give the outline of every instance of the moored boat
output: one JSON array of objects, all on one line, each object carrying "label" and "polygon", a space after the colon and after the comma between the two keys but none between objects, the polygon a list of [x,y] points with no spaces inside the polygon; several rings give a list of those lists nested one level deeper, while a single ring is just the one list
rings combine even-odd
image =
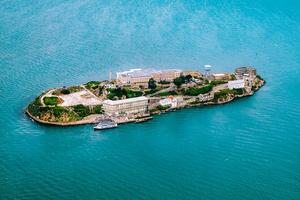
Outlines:
[{"label": "moored boat", "polygon": [[94,130],[103,130],[108,129],[117,128],[118,125],[117,124],[115,121],[108,119],[107,119],[100,121],[95,127],[94,125]]}]

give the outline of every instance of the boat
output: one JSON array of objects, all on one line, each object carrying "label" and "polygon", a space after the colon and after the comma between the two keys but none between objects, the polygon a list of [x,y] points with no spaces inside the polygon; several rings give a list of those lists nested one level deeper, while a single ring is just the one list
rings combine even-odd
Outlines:
[{"label": "boat", "polygon": [[103,130],[108,129],[117,128],[118,125],[117,124],[115,121],[108,119],[107,119],[100,121],[95,127],[94,125],[94,130]]}]

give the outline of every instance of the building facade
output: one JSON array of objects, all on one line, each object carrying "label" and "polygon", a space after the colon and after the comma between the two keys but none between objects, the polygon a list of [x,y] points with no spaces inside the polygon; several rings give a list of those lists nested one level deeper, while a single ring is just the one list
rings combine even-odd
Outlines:
[{"label": "building facade", "polygon": [[230,79],[230,74],[224,73],[220,73],[218,74],[213,74],[212,77],[213,75],[213,80],[226,80]]},{"label": "building facade", "polygon": [[165,70],[157,71],[152,74],[152,78],[156,81],[158,82],[163,81],[170,81],[170,82],[174,80],[176,78],[181,76],[182,72],[181,70],[171,69],[167,70]]},{"label": "building facade", "polygon": [[103,103],[103,110],[104,110],[106,114],[111,115],[130,114],[143,113],[148,111],[148,98],[144,96],[140,96],[142,97],[131,98],[122,100],[111,101],[113,100],[105,100]]},{"label": "building facade", "polygon": [[158,82],[163,81],[172,81],[176,78],[182,75],[182,71],[180,70],[173,69],[165,70],[159,70],[159,71],[152,69],[131,69],[131,70],[123,72],[118,72],[117,75],[117,83],[122,84],[132,84],[141,85],[145,86],[148,82],[150,78],[154,78],[153,79]]},{"label": "building facade", "polygon": [[199,71],[184,71],[183,70],[182,75],[185,76],[191,75],[192,77],[199,78],[203,76]]},{"label": "building facade", "polygon": [[245,86],[245,82],[242,78],[241,80],[237,80],[231,81],[228,82],[228,88],[231,89],[235,89],[244,88]]},{"label": "building facade", "polygon": [[171,108],[175,108],[179,106],[179,104],[183,102],[183,98],[180,96],[176,97],[170,96],[168,97],[160,100],[159,103],[162,106],[170,106]]}]

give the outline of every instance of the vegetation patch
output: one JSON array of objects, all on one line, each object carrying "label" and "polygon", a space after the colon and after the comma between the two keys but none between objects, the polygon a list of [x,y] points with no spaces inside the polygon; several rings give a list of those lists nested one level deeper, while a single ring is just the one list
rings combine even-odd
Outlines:
[{"label": "vegetation patch", "polygon": [[102,114],[104,112],[102,108],[102,105],[97,105],[93,107],[92,112],[94,114]]},{"label": "vegetation patch", "polygon": [[155,96],[171,96],[178,95],[176,91],[171,91],[167,92],[164,92],[160,93],[157,95]]},{"label": "vegetation patch", "polygon": [[231,74],[230,77],[231,80],[236,80],[236,76],[233,74]]},{"label": "vegetation patch", "polygon": [[164,106],[160,105],[158,106],[157,107],[150,110],[150,113],[154,113],[158,111],[164,111],[172,107],[169,105]]},{"label": "vegetation patch", "polygon": [[150,78],[148,82],[148,88],[151,89],[155,89],[157,87],[156,82],[153,78]]},{"label": "vegetation patch", "polygon": [[234,94],[234,91],[229,89],[226,89],[222,90],[218,92],[217,91],[214,95],[214,101],[218,101],[218,99],[227,97],[228,95],[233,94]]},{"label": "vegetation patch", "polygon": [[239,88],[235,89],[232,89],[233,93],[236,95],[243,95],[245,93],[245,89],[243,88]]},{"label": "vegetation patch", "polygon": [[57,97],[52,96],[50,97],[44,97],[43,100],[46,105],[54,106],[60,103],[62,103],[63,100]]},{"label": "vegetation patch", "polygon": [[191,75],[186,75],[188,76],[181,76],[174,79],[173,82],[178,88],[180,88],[182,84],[191,82],[193,78]]},{"label": "vegetation patch", "polygon": [[225,80],[214,80],[210,82],[210,85],[214,87],[215,86],[227,83],[229,82]]},{"label": "vegetation patch", "polygon": [[85,106],[81,104],[79,105],[72,106],[74,112],[81,118],[83,118],[91,114],[90,108],[87,106]]},{"label": "vegetation patch", "polygon": [[138,90],[133,90],[117,87],[119,88],[112,89],[108,89],[109,93],[107,97],[109,99],[113,100],[122,98],[124,95],[127,99],[128,98],[138,97],[143,95],[143,92]]},{"label": "vegetation patch", "polygon": [[52,94],[55,95],[61,95],[61,94],[65,95],[80,91],[82,90],[82,87],[78,86],[70,86],[72,87],[67,87],[66,89],[66,87],[55,90]]},{"label": "vegetation patch", "polygon": [[91,81],[85,84],[85,85],[87,89],[94,89],[94,90],[98,88],[100,84],[100,82],[98,81]]},{"label": "vegetation patch", "polygon": [[193,96],[198,96],[198,95],[207,93],[211,91],[213,87],[213,86],[209,84],[209,85],[199,88],[197,87],[193,87],[189,88],[184,91],[184,95]]},{"label": "vegetation patch", "polygon": [[28,112],[32,115],[36,117],[39,116],[40,112],[40,106],[42,105],[41,102],[40,97],[37,97],[28,107]]},{"label": "vegetation patch", "polygon": [[166,106],[160,105],[156,107],[158,108],[157,109],[161,111],[163,111],[168,109],[172,106],[168,105],[164,105]]},{"label": "vegetation patch", "polygon": [[146,95],[153,94],[159,91],[159,89],[155,88],[157,89],[149,89],[144,91],[145,96]]},{"label": "vegetation patch", "polygon": [[169,81],[163,80],[159,82],[159,84],[166,85],[166,84],[170,84],[172,82]]}]

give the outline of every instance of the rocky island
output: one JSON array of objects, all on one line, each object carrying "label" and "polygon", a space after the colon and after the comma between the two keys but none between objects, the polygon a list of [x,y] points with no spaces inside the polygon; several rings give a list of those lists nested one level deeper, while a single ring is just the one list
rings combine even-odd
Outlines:
[{"label": "rocky island", "polygon": [[227,103],[234,100],[234,99],[252,95],[266,83],[256,72],[256,69],[252,67],[242,67],[236,68],[234,73],[224,73],[212,74],[210,68],[212,67],[206,64],[204,73],[197,71],[186,71],[175,69],[162,70],[148,69],[132,69],[128,71],[120,72],[116,72],[116,79],[112,79],[110,74],[109,80],[101,81],[91,81],[83,85],[51,89],[43,93],[30,103],[26,109],[26,113],[34,120],[41,123],[62,126],[99,123],[109,120],[117,124],[132,122],[141,122],[152,118],[151,116],[157,114],[183,108]]}]

